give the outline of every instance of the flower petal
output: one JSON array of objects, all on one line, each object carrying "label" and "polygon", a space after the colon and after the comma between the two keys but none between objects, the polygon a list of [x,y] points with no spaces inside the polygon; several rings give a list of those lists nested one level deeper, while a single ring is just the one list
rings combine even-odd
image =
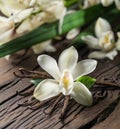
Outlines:
[{"label": "flower petal", "polygon": [[90,53],[88,57],[91,58],[99,59],[103,59],[107,57],[108,58],[111,60],[115,59],[113,58],[119,53],[114,49],[108,52],[96,51],[95,51],[91,53]]},{"label": "flower petal", "polygon": [[50,44],[46,47],[45,51],[48,52],[55,52],[56,50],[56,48]]},{"label": "flower petal", "polygon": [[0,45],[1,45],[11,40],[15,37],[14,32],[14,28],[11,28],[11,29],[7,31],[0,36]]},{"label": "flower petal", "polygon": [[60,89],[58,84],[57,81],[55,81],[51,79],[47,79],[45,80],[38,84],[38,85],[35,89],[33,96],[37,99],[41,101],[42,101],[55,96],[59,94],[60,93]]},{"label": "flower petal", "polygon": [[93,100],[92,95],[91,93],[85,85],[79,82],[75,82],[74,85],[73,92],[72,90],[71,97],[77,101],[78,103],[83,105],[88,106],[92,105]]},{"label": "flower petal", "polygon": [[66,39],[70,39],[68,40],[75,38],[80,32],[81,31],[77,28],[71,30],[67,33],[66,38]]},{"label": "flower petal", "polygon": [[74,69],[73,69],[72,73],[74,80],[75,80],[81,76],[87,75],[88,74],[94,71],[97,65],[97,61],[95,60],[89,59],[85,59],[87,60],[83,60],[79,62],[78,63]]},{"label": "flower petal", "polygon": [[40,55],[40,57],[39,55],[37,59],[39,66],[40,64],[41,68],[48,72],[51,76],[57,80],[61,79],[60,78],[60,71],[58,67],[57,63],[55,59],[47,55]]},{"label": "flower petal", "polygon": [[93,51],[95,52],[91,52],[88,56],[88,58],[100,59],[104,59],[106,57],[106,53],[101,51]]},{"label": "flower petal", "polygon": [[99,43],[98,39],[93,36],[89,35],[85,36],[81,36],[83,37],[81,39],[91,48],[96,49],[100,49]]},{"label": "flower petal", "polygon": [[107,6],[111,5],[112,4],[114,0],[101,0],[102,5],[106,7]]},{"label": "flower petal", "polygon": [[116,57],[118,53],[116,49],[114,49],[112,50],[106,54],[106,58],[107,57],[111,60],[112,60]]},{"label": "flower petal", "polygon": [[31,12],[32,14],[33,8],[28,8],[30,9],[26,9],[20,12],[19,12],[9,18],[12,20],[16,23],[18,23],[25,19],[29,16],[30,16]]},{"label": "flower petal", "polygon": [[120,51],[120,39],[118,39],[116,43],[116,49]]},{"label": "flower petal", "polygon": [[63,51],[60,56],[59,59],[58,63],[60,68],[61,72],[66,69],[71,70],[76,66],[78,58],[78,53],[74,47],[73,46]]},{"label": "flower petal", "polygon": [[110,31],[111,30],[111,26],[109,22],[106,20],[102,18],[98,18],[97,22],[96,20],[95,29],[95,33],[98,38],[100,38],[103,32]]},{"label": "flower petal", "polygon": [[120,10],[120,0],[115,0],[115,4],[118,9]]},{"label": "flower petal", "polygon": [[117,32],[117,35],[120,40],[120,32]]},{"label": "flower petal", "polygon": [[47,47],[51,44],[52,40],[49,40],[45,41],[39,44],[33,46],[32,48],[35,54],[37,54],[41,53],[46,50]]},{"label": "flower petal", "polygon": [[120,51],[120,32],[117,33],[118,39],[116,43],[116,49]]}]

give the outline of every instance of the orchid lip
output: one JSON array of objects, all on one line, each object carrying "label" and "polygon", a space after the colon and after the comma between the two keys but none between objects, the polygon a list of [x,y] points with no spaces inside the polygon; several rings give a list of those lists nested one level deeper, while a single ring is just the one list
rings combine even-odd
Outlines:
[{"label": "orchid lip", "polygon": [[62,74],[61,76],[60,83],[59,85],[62,86],[62,90],[63,94],[67,95],[70,94],[73,88],[73,78],[69,70],[65,69]]}]

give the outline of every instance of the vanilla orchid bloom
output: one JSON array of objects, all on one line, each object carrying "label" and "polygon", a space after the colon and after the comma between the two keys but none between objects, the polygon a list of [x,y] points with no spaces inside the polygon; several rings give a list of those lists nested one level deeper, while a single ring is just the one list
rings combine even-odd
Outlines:
[{"label": "vanilla orchid bloom", "polygon": [[58,63],[58,65],[55,59],[49,56],[44,54],[39,56],[37,60],[42,69],[43,69],[51,75],[54,79],[46,79],[39,83],[37,87],[35,89],[34,94],[33,96],[37,99],[41,101],[45,100],[52,97],[56,96],[61,93],[66,96],[66,95],[70,95],[71,97],[72,98],[80,104],[87,106],[89,106],[91,105],[93,100],[91,92],[88,89],[85,85],[80,82],[76,82],[76,80],[80,77],[88,74],[94,71],[96,67],[97,63],[97,61],[96,60],[88,59],[81,61],[77,63],[78,59],[78,54],[75,48],[74,47],[70,47],[62,52],[59,58]]},{"label": "vanilla orchid bloom", "polygon": [[10,41],[14,36],[14,31],[15,27],[14,22],[10,20],[7,18],[0,16],[0,45],[4,44],[6,42]]},{"label": "vanilla orchid bloom", "polygon": [[101,0],[102,5],[106,7],[106,6],[110,6],[114,1],[116,6],[120,11],[120,0]]},{"label": "vanilla orchid bloom", "polygon": [[[110,26],[109,22],[102,18],[98,18],[98,19],[95,25],[95,31],[96,37],[90,35],[84,36],[82,38],[83,42],[84,40],[85,42],[89,47],[94,49],[98,49],[100,51],[95,51],[89,54],[88,57],[91,58],[102,59],[107,57],[108,58],[111,60],[113,60],[116,55],[119,53],[116,51],[120,49],[118,49],[119,45],[120,44],[116,43],[114,38],[114,34],[111,29],[111,24]],[[116,41],[118,42],[120,40]]]}]

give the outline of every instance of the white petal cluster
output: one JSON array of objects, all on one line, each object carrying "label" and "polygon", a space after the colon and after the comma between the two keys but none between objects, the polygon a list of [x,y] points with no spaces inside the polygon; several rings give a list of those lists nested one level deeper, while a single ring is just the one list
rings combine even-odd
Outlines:
[{"label": "white petal cluster", "polygon": [[80,77],[88,74],[94,71],[96,67],[97,63],[97,61],[96,60],[88,59],[81,61],[77,63],[78,59],[78,54],[75,48],[73,47],[71,47],[63,51],[59,57],[58,61],[58,65],[55,59],[47,55],[40,55],[38,58],[38,62],[42,69],[43,69],[51,75],[54,79],[46,79],[39,83],[37,87],[35,89],[34,94],[33,96],[37,99],[41,101],[48,99],[48,98],[56,96],[61,93],[64,95],[69,95],[79,103],[83,105],[89,106],[92,104],[93,98],[92,100],[92,95],[91,93],[85,85],[79,82],[76,82],[76,80]]},{"label": "white petal cluster", "polygon": [[113,60],[116,55],[118,54],[117,50],[120,50],[120,36],[118,32],[118,39],[119,40],[115,41],[114,34],[111,27],[110,23],[106,20],[102,18],[98,18],[97,22],[96,20],[95,29],[95,33],[96,37],[95,37],[91,35],[83,36],[82,39],[89,47],[94,49],[98,49],[100,51],[95,51],[89,54],[88,57],[91,58],[102,59],[107,57],[108,58],[111,60]]},{"label": "white petal cluster", "polygon": [[[53,22],[54,21],[59,20],[59,32],[63,31],[61,30],[62,26],[63,20],[67,10],[64,4],[63,0],[50,0],[52,1],[46,0],[1,0],[0,3],[0,8],[1,12],[7,17],[0,17],[0,21],[1,27],[4,27],[4,33],[3,31],[1,36],[0,34],[0,44],[2,44],[12,39],[22,35],[45,23]],[[41,49],[48,46],[47,50],[53,51],[50,46],[51,41],[50,43],[49,41],[49,45],[43,45],[40,43],[38,48],[33,46],[33,50],[37,53],[38,53],[45,50],[44,48],[43,50]],[[43,46],[41,48],[40,45],[42,45]],[[39,51],[38,49],[39,47],[40,49]],[[48,44],[48,42],[46,43]],[[36,49],[37,48],[37,51]],[[54,49],[55,51],[55,48]]]}]

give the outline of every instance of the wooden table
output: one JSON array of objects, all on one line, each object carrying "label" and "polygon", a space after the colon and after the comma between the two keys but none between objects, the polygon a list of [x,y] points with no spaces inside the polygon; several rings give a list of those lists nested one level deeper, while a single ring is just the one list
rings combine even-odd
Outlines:
[{"label": "wooden table", "polygon": [[[36,61],[36,56],[32,54],[29,52],[27,55],[23,56],[17,55],[17,59],[16,57],[11,57],[13,58],[9,61],[3,58],[0,59],[0,129],[79,129],[115,129],[119,129],[120,127],[120,107],[119,96],[120,90],[107,90],[107,94],[103,97],[98,97],[96,102],[93,106],[89,107],[84,107],[78,104],[73,100],[70,101],[68,110],[67,110],[65,119],[62,122],[59,118],[62,106],[63,106],[61,102],[60,101],[59,105],[51,117],[49,117],[43,112],[45,112],[49,111],[50,107],[49,105],[53,103],[52,101],[46,104],[42,107],[34,111],[25,107],[18,105],[18,103],[22,103],[26,101],[26,100],[30,98],[30,96],[26,97],[19,96],[16,92],[16,91],[27,92],[34,88],[34,86],[30,83],[30,79],[22,79],[18,78],[13,75],[13,72],[18,72],[18,68],[20,67],[24,67],[32,70],[39,69],[39,67]],[[97,69],[91,75],[92,77],[96,77],[98,80],[115,83],[119,85],[120,83],[120,54],[115,58],[114,62],[107,59],[103,60],[100,60]],[[86,51],[80,50],[80,55],[82,55],[80,58],[84,59],[86,57],[87,53],[87,48]],[[103,90],[99,92],[104,95],[104,90]],[[60,54],[58,53],[57,53],[58,56]]]}]

